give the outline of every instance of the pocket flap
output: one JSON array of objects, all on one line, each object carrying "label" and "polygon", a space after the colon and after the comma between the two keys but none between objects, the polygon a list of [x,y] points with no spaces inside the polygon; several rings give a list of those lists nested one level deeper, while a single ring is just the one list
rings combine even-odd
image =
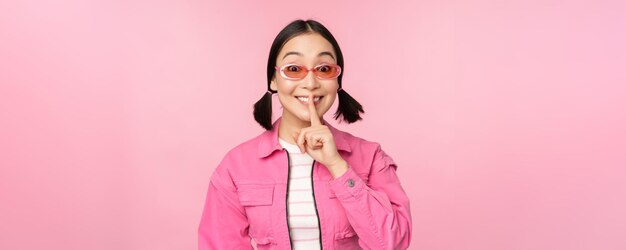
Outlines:
[{"label": "pocket flap", "polygon": [[243,206],[253,206],[268,205],[272,205],[273,198],[274,184],[245,184],[243,185],[239,185],[237,191],[240,202]]},{"label": "pocket flap", "polygon": [[356,235],[356,233],[351,227],[341,232],[336,233],[335,236],[335,240],[338,240],[347,238],[352,237]]},{"label": "pocket flap", "polygon": [[253,236],[252,240],[253,239],[256,245],[265,245],[274,244],[275,242],[273,238],[269,237],[255,238]]}]

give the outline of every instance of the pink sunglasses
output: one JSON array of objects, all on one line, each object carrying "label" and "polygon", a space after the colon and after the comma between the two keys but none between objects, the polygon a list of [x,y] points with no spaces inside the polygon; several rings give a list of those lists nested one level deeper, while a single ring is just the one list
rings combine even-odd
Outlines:
[{"label": "pink sunglasses", "polygon": [[311,69],[306,68],[304,65],[292,64],[288,64],[281,67],[275,66],[275,69],[280,71],[281,76],[286,79],[291,80],[298,80],[303,79],[307,75],[309,71],[312,71],[315,76],[319,79],[324,80],[336,79],[341,73],[341,66],[334,64],[321,64],[316,66]]}]

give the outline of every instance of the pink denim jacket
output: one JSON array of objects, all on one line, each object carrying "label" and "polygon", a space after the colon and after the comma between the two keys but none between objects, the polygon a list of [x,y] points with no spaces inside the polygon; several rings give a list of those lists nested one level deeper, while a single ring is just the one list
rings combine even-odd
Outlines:
[{"label": "pink denim jacket", "polygon": [[[396,166],[392,159],[383,151],[378,143],[367,141],[337,129],[324,122],[329,128],[333,136],[339,153],[349,164],[349,171],[334,180],[326,167],[315,161],[312,172],[314,200],[319,219],[320,243],[323,249],[406,249],[410,245],[412,224],[408,198],[401,186],[396,174]],[[291,241],[287,221],[287,200],[289,160],[287,152],[278,142],[278,130],[280,119],[273,123],[273,129],[241,144],[229,151],[211,176],[203,214],[199,226],[199,249],[252,249],[251,238],[255,241],[257,249],[291,249]]]}]

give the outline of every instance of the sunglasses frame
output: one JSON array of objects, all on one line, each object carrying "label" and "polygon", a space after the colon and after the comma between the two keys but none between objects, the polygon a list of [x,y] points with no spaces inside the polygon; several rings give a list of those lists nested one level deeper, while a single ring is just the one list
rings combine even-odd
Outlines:
[{"label": "sunglasses frame", "polygon": [[[279,71],[281,76],[286,79],[291,80],[299,80],[303,79],[307,76],[310,71],[312,71],[316,78],[320,79],[321,80],[328,80],[337,79],[342,72],[342,67],[336,64],[324,63],[317,65],[310,69],[303,65],[299,64],[295,64],[291,63],[293,64],[288,64],[284,65],[281,67],[275,66],[275,69]],[[318,75],[317,74],[317,68],[322,66],[327,66],[336,67],[338,72],[336,77],[331,78],[323,78]],[[295,78],[289,77],[285,74],[284,70],[290,66],[298,66],[299,68],[307,71],[305,75],[301,78]]]}]

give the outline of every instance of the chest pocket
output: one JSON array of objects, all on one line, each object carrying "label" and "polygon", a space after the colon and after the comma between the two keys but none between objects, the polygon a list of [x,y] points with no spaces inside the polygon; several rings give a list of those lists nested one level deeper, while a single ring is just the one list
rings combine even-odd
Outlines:
[{"label": "chest pocket", "polygon": [[272,220],[271,216],[274,194],[274,183],[264,182],[235,181],[237,188],[237,192],[240,203],[245,209],[249,224],[249,234],[253,237],[266,237],[271,236],[271,230]]}]

